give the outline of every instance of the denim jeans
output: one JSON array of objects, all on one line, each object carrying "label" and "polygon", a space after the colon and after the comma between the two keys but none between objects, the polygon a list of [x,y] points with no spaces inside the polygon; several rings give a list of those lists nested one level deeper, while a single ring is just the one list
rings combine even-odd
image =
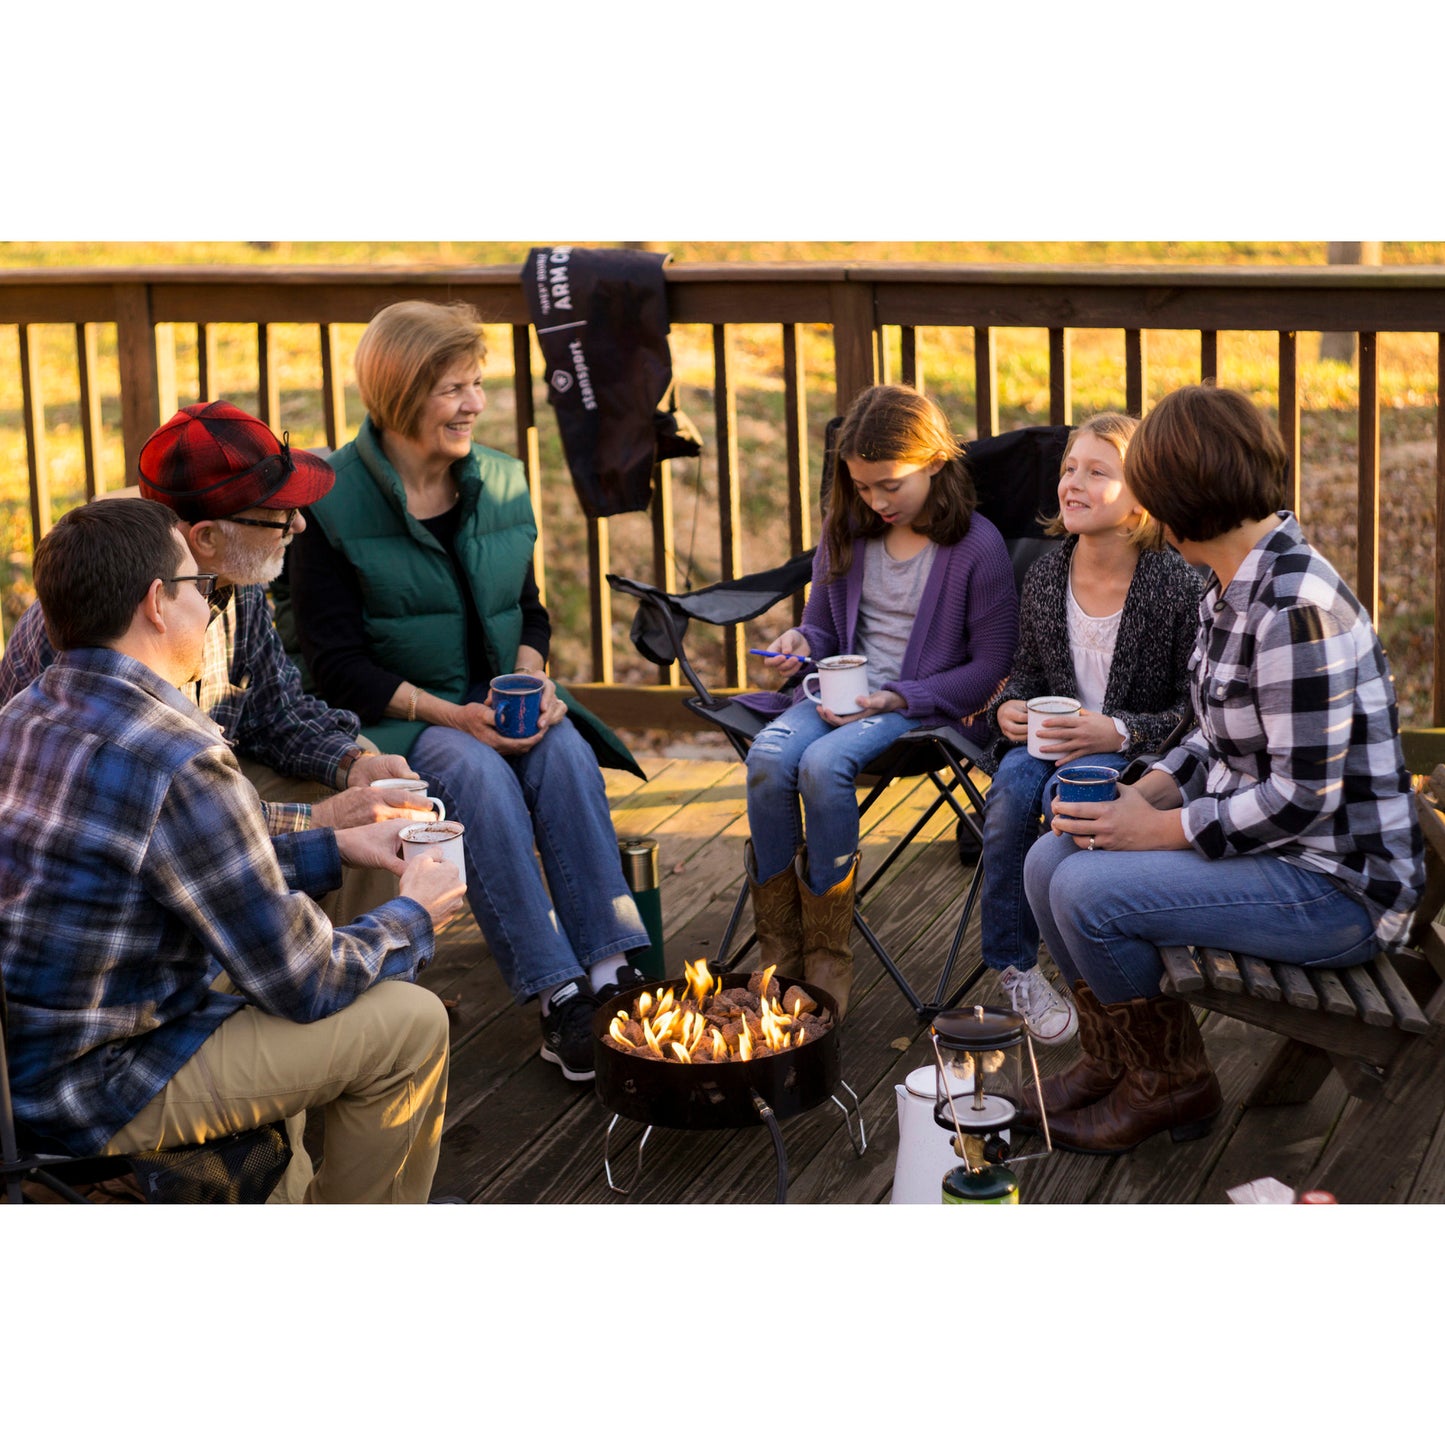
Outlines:
[{"label": "denim jeans", "polygon": [[1376,950],[1371,917],[1365,907],[1321,875],[1269,854],[1208,859],[1193,850],[1149,851],[1087,851],[1068,837],[1047,833],[1030,849],[1024,871],[1027,896],[1055,964],[1070,982],[1083,978],[1104,1004],[1159,995],[1162,966],[1155,949],[1159,945],[1202,945],[1251,953],[1275,961],[1340,968],[1370,959]]},{"label": "denim jeans", "polygon": [[[464,823],[468,902],[513,997],[519,1002],[584,973],[587,967],[614,954],[646,947],[650,940],[623,874],[602,777],[591,749],[568,718],[548,728],[540,743],[525,753],[507,758],[462,730],[428,726],[408,753],[408,761],[445,803],[448,817]],[[544,889],[533,848],[534,838],[551,895]],[[483,700],[485,688],[467,700]]]},{"label": "denim jeans", "polygon": [[[1006,751],[993,777],[982,822],[984,879],[980,918],[982,957],[987,966],[998,971],[1010,967],[1023,971],[1036,965],[1040,938],[1039,928],[1024,893],[1023,873],[1025,856],[1037,838],[1039,818],[1052,798],[1056,762],[1032,757],[1023,744]],[[1121,754],[1099,754],[1076,759],[1070,766],[1103,766],[1122,770],[1126,763]]]},{"label": "denim jeans", "polygon": [[766,882],[789,865],[803,843],[805,826],[808,843],[808,887],[818,895],[846,877],[859,844],[859,821],[855,782],[858,773],[915,724],[900,712],[887,713],[835,727],[824,721],[811,701],[794,704],[758,734],[747,754],[748,817],[758,879]]}]

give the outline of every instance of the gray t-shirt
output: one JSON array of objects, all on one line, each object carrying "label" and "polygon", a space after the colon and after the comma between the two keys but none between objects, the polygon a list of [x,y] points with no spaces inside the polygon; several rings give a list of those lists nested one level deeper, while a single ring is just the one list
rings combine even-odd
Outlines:
[{"label": "gray t-shirt", "polygon": [[867,656],[868,691],[877,691],[898,678],[923,591],[938,547],[931,541],[909,560],[897,561],[888,554],[883,537],[869,538],[865,545],[865,564],[856,637],[856,651]]}]

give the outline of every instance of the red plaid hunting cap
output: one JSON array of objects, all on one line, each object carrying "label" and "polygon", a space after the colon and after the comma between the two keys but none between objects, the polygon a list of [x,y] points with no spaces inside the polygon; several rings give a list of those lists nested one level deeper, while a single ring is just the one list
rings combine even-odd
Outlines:
[{"label": "red plaid hunting cap", "polygon": [[312,504],[330,490],[336,476],[328,461],[304,450],[290,448],[288,432],[279,441],[267,425],[226,401],[188,405],[152,434],[139,453],[140,495],[167,504],[187,523],[229,517],[254,506],[281,509]]}]

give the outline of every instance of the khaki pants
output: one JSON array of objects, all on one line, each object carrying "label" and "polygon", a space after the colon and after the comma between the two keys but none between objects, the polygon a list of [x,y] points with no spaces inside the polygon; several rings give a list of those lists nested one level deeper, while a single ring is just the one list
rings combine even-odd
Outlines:
[{"label": "khaki pants", "polygon": [[445,1108],[448,1058],[448,1019],[437,996],[414,984],[389,979],[375,985],[347,1007],[322,1020],[303,1025],[274,1017],[248,1005],[224,1022],[146,1107],[107,1143],[105,1153],[171,1148],[226,1135],[323,1107],[325,1123],[325,1158],[304,1194],[307,1203],[425,1203],[437,1164]]},{"label": "khaki pants", "polygon": [[[362,869],[343,864],[341,889],[321,897],[320,904],[334,925],[341,926],[398,895],[399,877],[381,869]],[[283,776],[253,758],[238,757],[243,775],[253,784],[262,799],[269,802],[317,802],[334,795],[334,791],[322,784]]]}]

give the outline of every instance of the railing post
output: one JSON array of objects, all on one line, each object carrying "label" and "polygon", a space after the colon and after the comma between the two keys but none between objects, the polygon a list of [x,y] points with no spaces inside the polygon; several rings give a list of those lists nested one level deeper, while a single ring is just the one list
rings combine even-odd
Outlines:
[{"label": "railing post", "polygon": [[846,281],[828,286],[834,345],[836,396],[836,415],[844,415],[854,399],[877,381],[874,329],[875,302],[872,284]]},{"label": "railing post", "polygon": [[1050,425],[1072,425],[1072,390],[1071,361],[1072,357],[1071,334],[1067,328],[1049,328]]},{"label": "railing post", "polygon": [[537,532],[533,556],[534,576],[541,600],[546,601],[545,541],[541,483],[539,438],[536,424],[532,382],[530,332],[529,323],[512,327],[513,357],[513,385],[518,455],[525,469]]},{"label": "railing post", "polygon": [[345,401],[345,382],[340,362],[340,337],[336,326],[323,322],[319,328],[320,353],[322,374],[322,396],[326,445],[334,451],[341,445],[346,426]]},{"label": "railing post", "polygon": [[[813,496],[810,479],[805,373],[801,327],[785,324],[782,329],[786,435],[789,556],[797,556],[812,546],[812,525]],[[805,598],[801,592],[794,596],[792,603],[792,620],[795,627],[800,621]],[[820,484],[820,491],[828,484],[825,478]],[[910,327],[905,333],[905,337],[912,335]]]},{"label": "railing post", "polygon": [[996,335],[991,327],[974,327],[975,386],[976,390],[976,433],[979,438],[990,437],[999,432],[999,415],[997,383]]},{"label": "railing post", "polygon": [[[712,327],[714,350],[714,383],[719,529],[719,580],[731,580],[741,575],[741,520],[739,494],[739,451],[737,433],[736,391],[732,362],[732,334],[726,324],[716,324]],[[739,686],[746,675],[745,634],[740,626],[731,625],[724,628],[724,668],[726,686]]]},{"label": "railing post", "polygon": [[1143,418],[1147,386],[1147,333],[1142,329],[1126,329],[1124,333],[1125,340],[1126,393],[1125,408],[1126,414],[1138,418]]},{"label": "railing post", "polygon": [[139,454],[145,442],[160,422],[156,342],[153,323],[150,289],[145,283],[117,284],[114,290],[117,333],[117,351],[122,410],[122,431],[125,467],[124,485],[137,482]]},{"label": "railing post", "polygon": [[21,324],[18,328],[19,361],[22,387],[22,405],[27,462],[32,551],[51,526],[51,507],[44,416],[43,389],[38,346],[32,353],[30,325]]},{"label": "railing post", "polygon": [[75,329],[79,390],[79,403],[84,459],[86,499],[91,500],[104,490],[101,469],[102,421],[101,400],[96,377],[98,366],[98,343],[95,324],[77,323]]},{"label": "railing post", "polygon": [[1373,332],[1360,332],[1359,337],[1358,483],[1357,540],[1357,573],[1359,598],[1378,628],[1379,582],[1379,419],[1377,334]]},{"label": "railing post", "polygon": [[1434,654],[1432,712],[1432,727],[1445,727],[1445,624],[1445,569],[1445,429],[1442,425],[1445,415],[1445,333],[1437,333],[1436,473],[1435,545],[1434,550],[1434,621],[1433,632]]}]

